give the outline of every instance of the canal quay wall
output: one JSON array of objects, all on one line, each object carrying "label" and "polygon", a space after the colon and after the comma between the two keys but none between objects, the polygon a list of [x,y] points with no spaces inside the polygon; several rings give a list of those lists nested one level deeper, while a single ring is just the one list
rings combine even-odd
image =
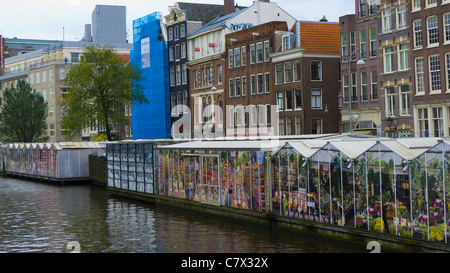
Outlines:
[{"label": "canal quay wall", "polygon": [[442,244],[402,238],[385,234],[379,234],[356,229],[336,226],[299,219],[294,219],[273,214],[267,213],[261,213],[244,210],[218,206],[183,200],[176,198],[132,192],[124,190],[112,188],[107,188],[108,192],[116,196],[133,200],[137,200],[153,205],[178,210],[184,213],[193,213],[204,216],[224,220],[236,222],[242,224],[250,225],[269,230],[273,232],[283,232],[309,236],[341,243],[355,245],[360,245],[362,250],[386,252],[419,253],[443,253],[450,252],[450,247]]}]

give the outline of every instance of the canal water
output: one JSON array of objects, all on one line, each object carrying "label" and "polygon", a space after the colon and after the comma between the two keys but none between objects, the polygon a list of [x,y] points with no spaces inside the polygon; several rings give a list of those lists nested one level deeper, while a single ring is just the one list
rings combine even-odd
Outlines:
[{"label": "canal water", "polygon": [[369,252],[364,247],[344,245],[325,240],[265,229],[177,210],[158,207],[145,203],[113,196],[103,187],[91,185],[58,185],[6,178],[0,178],[0,253],[65,253],[73,251],[84,253],[344,253]]}]

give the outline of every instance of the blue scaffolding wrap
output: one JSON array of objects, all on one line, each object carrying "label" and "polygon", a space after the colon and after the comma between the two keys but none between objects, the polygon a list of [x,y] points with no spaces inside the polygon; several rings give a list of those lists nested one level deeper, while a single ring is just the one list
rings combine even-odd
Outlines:
[{"label": "blue scaffolding wrap", "polygon": [[144,78],[142,82],[143,90],[145,96],[149,102],[148,104],[136,105],[132,107],[132,134],[134,140],[141,139],[164,139],[171,138],[169,77],[168,61],[167,38],[165,27],[162,22],[161,13],[156,12],[133,21],[133,39],[134,47],[131,53],[131,62],[141,70]]}]

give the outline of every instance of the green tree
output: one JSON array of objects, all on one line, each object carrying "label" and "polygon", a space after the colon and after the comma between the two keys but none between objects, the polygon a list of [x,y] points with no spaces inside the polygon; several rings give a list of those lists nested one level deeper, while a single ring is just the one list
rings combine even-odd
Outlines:
[{"label": "green tree", "polygon": [[4,101],[0,115],[1,126],[0,126],[4,142],[18,142],[23,143],[38,142],[46,140],[44,134],[47,127],[47,122],[48,108],[43,96],[33,90],[29,84],[23,80],[19,80],[16,87],[7,88],[4,92]]},{"label": "green tree", "polygon": [[101,124],[106,130],[106,134],[109,141],[113,140],[112,129],[112,124],[116,124],[129,125],[129,120],[124,114],[124,109],[125,105],[130,104],[136,105],[148,102],[143,93],[141,84],[142,78],[140,70],[134,67],[131,63],[123,61],[112,46],[107,45],[103,47],[97,46],[89,46],[84,49],[83,56],[80,63],[74,65],[69,68],[64,80],[66,85],[69,87],[69,92],[62,97],[61,105],[62,107],[62,126],[66,129],[65,134],[68,139],[72,139],[80,135],[82,130],[93,124]]}]

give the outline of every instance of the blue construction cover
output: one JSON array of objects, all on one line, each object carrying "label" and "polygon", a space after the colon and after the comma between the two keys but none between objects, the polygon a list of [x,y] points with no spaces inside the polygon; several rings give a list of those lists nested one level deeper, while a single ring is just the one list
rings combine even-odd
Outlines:
[{"label": "blue construction cover", "polygon": [[170,105],[169,74],[167,36],[165,28],[162,22],[161,13],[156,12],[133,21],[133,49],[130,57],[132,63],[141,69],[144,79],[141,83],[143,87],[144,94],[150,103],[139,105],[133,105],[132,110],[132,134],[134,140],[143,139],[171,139]]}]

